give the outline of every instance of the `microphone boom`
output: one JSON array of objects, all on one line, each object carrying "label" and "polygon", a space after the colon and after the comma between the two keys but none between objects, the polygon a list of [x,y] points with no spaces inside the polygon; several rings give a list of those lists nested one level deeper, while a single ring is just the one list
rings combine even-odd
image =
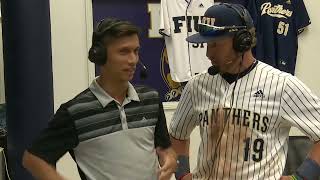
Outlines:
[{"label": "microphone boom", "polygon": [[140,59],[139,62],[139,63],[142,68],[140,72],[140,79],[144,80],[148,77],[147,68],[141,61]]}]

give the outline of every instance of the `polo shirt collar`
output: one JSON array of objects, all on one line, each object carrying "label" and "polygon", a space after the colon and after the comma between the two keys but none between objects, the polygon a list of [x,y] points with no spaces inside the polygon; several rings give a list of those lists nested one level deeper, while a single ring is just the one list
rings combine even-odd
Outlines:
[{"label": "polo shirt collar", "polygon": [[[115,101],[116,101],[115,99],[110,96],[107,92],[105,92],[103,88],[98,84],[97,79],[98,77],[94,79],[90,85],[89,88],[96,97],[103,107],[107,106],[110,102]],[[129,81],[128,83],[129,85],[126,99],[130,101],[132,100],[135,101],[140,101],[139,97],[135,89],[131,83]]]}]

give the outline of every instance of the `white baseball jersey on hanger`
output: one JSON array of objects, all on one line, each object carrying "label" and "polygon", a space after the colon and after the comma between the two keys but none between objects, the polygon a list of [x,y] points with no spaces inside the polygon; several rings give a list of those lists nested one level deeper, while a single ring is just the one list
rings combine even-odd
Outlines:
[{"label": "white baseball jersey on hanger", "polygon": [[[293,126],[299,129],[313,141],[320,141],[320,103],[319,98],[312,94],[310,90],[300,81],[296,77],[284,72],[279,71],[271,66],[259,61],[256,66],[249,72],[243,76],[236,82],[229,84],[220,74],[212,76],[207,73],[198,75],[188,82],[183,91],[180,101],[169,128],[170,135],[175,138],[181,140],[189,139],[191,133],[195,126],[199,126],[200,130],[201,141],[199,147],[197,166],[193,172],[193,179],[210,180],[250,179],[259,180],[279,180],[285,167],[286,158],[288,149],[287,145],[290,128]],[[231,103],[231,97],[233,97],[233,103]],[[221,136],[220,143],[216,143],[218,142]]]},{"label": "white baseball jersey on hanger", "polygon": [[204,13],[209,7],[213,5],[214,1],[212,0],[161,0],[161,17],[159,32],[164,36],[168,57],[170,72],[172,79],[177,82],[184,82],[190,80],[195,74],[201,73],[205,71],[212,65],[206,56],[206,43],[195,44],[197,43],[188,43],[186,40],[187,37],[198,32],[198,27],[197,25],[201,19],[200,17],[204,15]]}]

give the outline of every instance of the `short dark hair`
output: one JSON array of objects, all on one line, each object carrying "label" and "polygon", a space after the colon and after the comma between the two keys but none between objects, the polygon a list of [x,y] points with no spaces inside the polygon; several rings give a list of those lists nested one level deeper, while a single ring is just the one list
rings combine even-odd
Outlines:
[{"label": "short dark hair", "polygon": [[132,23],[128,21],[122,20],[115,18],[109,18],[102,20],[98,25],[97,30],[95,31],[99,36],[100,41],[103,42],[106,47],[114,40],[119,38],[136,34],[139,35],[140,33],[140,28]]}]

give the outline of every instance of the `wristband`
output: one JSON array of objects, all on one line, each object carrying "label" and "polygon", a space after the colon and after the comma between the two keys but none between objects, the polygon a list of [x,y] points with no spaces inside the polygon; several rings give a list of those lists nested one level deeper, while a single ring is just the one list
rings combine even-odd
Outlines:
[{"label": "wristband", "polygon": [[178,179],[176,180],[181,180],[186,176],[192,173],[188,173],[182,176]]},{"label": "wristband", "polygon": [[291,178],[291,180],[302,180],[304,179],[296,174],[294,174],[290,176]]},{"label": "wristband", "polygon": [[176,179],[178,179],[178,180],[182,178],[188,174],[190,173],[189,161],[189,157],[184,155],[179,155],[177,159],[177,164],[178,164],[175,174]]},{"label": "wristband", "polygon": [[313,180],[317,179],[320,175],[320,166],[313,160],[309,158],[308,158],[304,160],[304,161],[297,170],[296,172],[298,176],[302,177],[304,179],[309,180]]}]

